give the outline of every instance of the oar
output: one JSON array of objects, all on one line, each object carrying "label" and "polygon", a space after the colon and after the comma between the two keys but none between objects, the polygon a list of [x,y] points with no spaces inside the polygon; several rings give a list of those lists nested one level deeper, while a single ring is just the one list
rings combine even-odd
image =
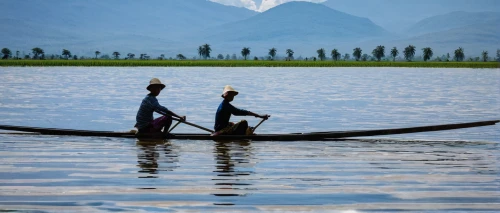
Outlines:
[{"label": "oar", "polygon": [[211,133],[215,132],[214,131],[209,129],[195,124],[185,121],[181,121],[180,119],[174,118],[172,117],[173,120],[178,121],[191,126],[207,131]]},{"label": "oar", "polygon": [[169,133],[177,126],[182,122],[180,121],[178,121],[172,128],[171,127],[169,131],[168,129],[168,133]]},{"label": "oar", "polygon": [[257,130],[257,126],[258,127],[266,120],[268,119],[262,119],[252,130],[254,133],[256,128]]}]

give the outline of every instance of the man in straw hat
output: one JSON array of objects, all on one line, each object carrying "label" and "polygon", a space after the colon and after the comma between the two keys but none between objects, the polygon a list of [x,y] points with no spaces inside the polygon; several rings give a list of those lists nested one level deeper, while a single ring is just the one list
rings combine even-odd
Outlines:
[{"label": "man in straw hat", "polygon": [[[164,136],[168,135],[168,131],[172,122],[172,116],[176,117],[183,121],[186,119],[186,116],[180,116],[169,110],[165,106],[160,105],[156,97],[160,94],[161,90],[165,88],[165,85],[157,78],[150,79],[150,83],[147,88],[150,92],[143,100],[137,113],[135,127],[139,130],[139,134],[157,133],[162,132],[162,128]],[[153,112],[156,112],[164,116],[154,119]]]},{"label": "man in straw hat", "polygon": [[266,114],[262,115],[257,114],[246,110],[236,108],[230,103],[238,93],[237,91],[233,89],[230,85],[226,85],[221,96],[224,99],[217,109],[214,128],[215,132],[212,136],[221,135],[238,135],[253,134],[252,130],[248,126],[248,122],[245,120],[241,120],[240,122],[236,123],[229,122],[231,115],[241,116],[245,116],[249,115],[261,118],[266,120],[271,116]]}]

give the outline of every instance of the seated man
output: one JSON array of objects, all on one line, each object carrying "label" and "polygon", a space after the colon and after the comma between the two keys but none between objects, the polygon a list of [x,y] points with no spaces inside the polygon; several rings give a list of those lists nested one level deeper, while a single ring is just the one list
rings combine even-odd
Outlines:
[{"label": "seated man", "polygon": [[231,86],[227,85],[224,89],[222,96],[224,99],[217,109],[214,128],[215,132],[211,136],[224,135],[240,135],[253,134],[252,130],[248,128],[248,124],[246,120],[242,120],[236,124],[229,122],[231,115],[241,116],[245,116],[249,115],[261,118],[266,120],[271,116],[266,114],[265,115],[261,115],[245,110],[237,108],[230,104],[230,103],[238,93]]},{"label": "seated man", "polygon": [[[159,79],[153,78],[147,88],[150,92],[142,101],[141,105],[137,113],[135,127],[139,130],[138,133],[142,135],[147,135],[151,133],[161,133],[163,128],[163,136],[168,136],[168,131],[172,122],[172,116],[176,117],[183,121],[187,118],[184,116],[180,116],[169,110],[165,106],[160,105],[156,97],[160,94],[161,90],[165,88],[165,85],[161,83]],[[153,111],[163,115],[155,120],[153,117]]]}]

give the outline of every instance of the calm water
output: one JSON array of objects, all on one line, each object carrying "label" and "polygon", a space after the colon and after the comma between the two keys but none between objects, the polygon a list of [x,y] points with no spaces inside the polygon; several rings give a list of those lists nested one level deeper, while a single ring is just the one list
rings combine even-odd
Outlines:
[{"label": "calm water", "polygon": [[[411,211],[420,212],[463,211],[500,211],[500,125],[469,129],[333,141],[303,142],[236,142],[192,141],[141,142],[134,139],[0,134],[0,210],[14,210],[43,212],[150,211],[235,212],[274,211],[331,212]],[[392,128],[496,119],[500,119],[500,69],[460,69],[347,68],[71,68],[0,68],[0,124],[95,130],[128,131],[135,124],[135,112],[146,93],[145,88],[152,77],[159,77],[167,86],[157,99],[173,111],[188,117],[188,121],[211,128],[214,116],[224,84],[230,84],[241,92],[232,104],[255,112],[272,114],[271,118],[260,126],[257,133],[277,133]],[[175,132],[203,132],[188,126],[179,125]],[[253,126],[260,121],[252,117],[245,117]]]}]

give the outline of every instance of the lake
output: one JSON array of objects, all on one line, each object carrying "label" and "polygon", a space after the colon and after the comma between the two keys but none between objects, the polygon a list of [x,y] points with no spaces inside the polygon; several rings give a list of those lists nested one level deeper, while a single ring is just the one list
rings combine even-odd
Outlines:
[{"label": "lake", "polygon": [[[295,142],[262,142],[240,141],[229,142],[172,140],[163,142],[149,142],[118,138],[54,136],[0,133],[0,211],[10,210],[44,212],[94,212],[99,211],[170,212],[284,212],[291,211],[314,212],[372,212],[403,211],[426,212],[457,211],[500,211],[500,125],[466,129],[331,141]],[[130,67],[126,68],[94,67],[0,67],[0,124],[11,125],[94,130],[127,131],[133,128],[136,113],[151,78],[158,77],[167,86],[158,97],[160,103],[180,115],[186,115],[188,121],[211,129],[224,85],[230,84],[241,93],[232,101],[235,106],[255,112],[271,114],[271,118],[260,126],[256,133],[278,133],[395,128],[500,119],[500,69],[352,68],[164,68]],[[204,131],[180,124],[173,132],[200,133]],[[253,126],[259,122],[258,118],[244,117]],[[232,116],[233,122],[244,118]]]}]

